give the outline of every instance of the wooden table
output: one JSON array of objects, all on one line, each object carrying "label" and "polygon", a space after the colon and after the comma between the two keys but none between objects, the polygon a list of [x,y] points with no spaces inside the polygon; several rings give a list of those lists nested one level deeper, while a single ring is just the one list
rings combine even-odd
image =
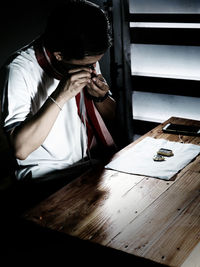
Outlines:
[{"label": "wooden table", "polygon": [[[52,195],[32,209],[25,213],[24,217],[25,219],[43,227],[98,244],[105,247],[112,248],[123,253],[131,254],[143,259],[147,259],[153,262],[163,264],[169,266],[200,266],[200,155],[196,159],[179,172],[173,180],[168,181],[147,177],[122,173],[116,171],[108,170],[103,167],[87,172]],[[180,138],[185,143],[200,144],[200,137],[171,135],[163,133],[161,129],[165,124],[169,122],[200,125],[200,121],[195,121],[172,117],[167,121],[146,134],[116,154],[113,159],[119,156],[125,151],[147,136],[180,142]]]}]

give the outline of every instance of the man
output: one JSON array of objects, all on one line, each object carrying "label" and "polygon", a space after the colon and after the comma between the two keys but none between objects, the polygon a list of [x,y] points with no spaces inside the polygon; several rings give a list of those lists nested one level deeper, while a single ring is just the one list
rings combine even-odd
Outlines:
[{"label": "man", "polygon": [[92,160],[93,150],[99,147],[108,152],[107,148],[114,148],[115,146],[111,136],[106,127],[105,123],[113,119],[115,115],[115,102],[110,93],[109,87],[101,74],[98,62],[102,57],[111,44],[110,29],[108,20],[104,12],[96,5],[88,1],[74,0],[59,5],[50,16],[44,33],[30,44],[19,51],[8,65],[2,104],[3,110],[4,128],[8,135],[18,164],[16,171],[16,179],[23,181],[42,181],[49,180],[59,177],[66,177],[67,173],[71,175],[75,171],[84,169]]}]

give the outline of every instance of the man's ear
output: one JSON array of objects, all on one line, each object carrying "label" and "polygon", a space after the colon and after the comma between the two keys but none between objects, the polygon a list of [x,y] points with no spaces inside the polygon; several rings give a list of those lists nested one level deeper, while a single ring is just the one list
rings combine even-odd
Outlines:
[{"label": "man's ear", "polygon": [[60,61],[63,59],[61,52],[53,52],[54,55],[57,60]]}]

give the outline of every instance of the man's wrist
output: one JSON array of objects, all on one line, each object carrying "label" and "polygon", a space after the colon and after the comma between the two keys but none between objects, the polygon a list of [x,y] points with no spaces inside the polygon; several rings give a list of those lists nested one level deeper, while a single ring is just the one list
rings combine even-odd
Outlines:
[{"label": "man's wrist", "polygon": [[86,93],[86,97],[89,99],[94,101],[95,102],[102,102],[109,96],[109,92],[105,92],[107,93],[103,96],[101,97],[96,97],[89,94],[87,90],[85,91]]}]

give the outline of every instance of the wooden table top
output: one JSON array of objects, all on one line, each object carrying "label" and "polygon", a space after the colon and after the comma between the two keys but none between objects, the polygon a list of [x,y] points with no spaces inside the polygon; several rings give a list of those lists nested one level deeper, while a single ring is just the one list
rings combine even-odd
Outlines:
[{"label": "wooden table top", "polygon": [[[154,262],[164,264],[170,266],[200,266],[200,155],[198,157],[178,173],[174,179],[169,181],[137,175],[128,174],[106,169],[103,167],[87,172],[52,195],[35,207],[25,213],[24,218],[41,226],[50,229],[83,239],[92,242],[150,260]],[[187,124],[193,124],[200,125],[200,121],[195,121],[173,117],[146,134],[116,154],[113,158],[119,157],[122,153],[140,141],[147,136],[175,141],[200,145],[200,137],[165,134],[162,131],[162,127],[169,122]]]}]

